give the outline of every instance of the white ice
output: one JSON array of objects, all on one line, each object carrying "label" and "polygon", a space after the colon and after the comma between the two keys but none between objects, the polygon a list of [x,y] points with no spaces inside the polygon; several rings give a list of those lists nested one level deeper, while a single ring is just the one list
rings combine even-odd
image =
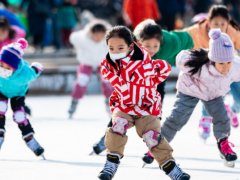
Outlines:
[{"label": "white ice", "polygon": [[[45,161],[40,157],[36,157],[27,147],[21,137],[21,134],[17,126],[12,120],[12,114],[10,106],[7,113],[6,130],[6,137],[0,153],[0,179],[5,180],[98,180],[97,175],[101,171],[105,161],[105,152],[98,156],[91,156],[87,155],[92,151],[92,145],[100,139],[104,133],[109,120],[109,118],[105,110],[104,97],[96,95],[97,96],[85,96],[81,101],[75,114],[73,120],[69,120],[67,112],[71,100],[69,96],[31,96],[27,97],[26,103],[32,110],[32,117],[29,118],[36,133],[35,137],[45,149]],[[198,121],[201,115],[201,104],[199,103],[187,125],[179,132],[171,144],[174,150],[173,154],[182,169],[191,175],[191,180],[240,180],[240,160],[237,161],[235,168],[226,168],[220,158],[215,139],[212,133],[205,145],[200,140],[198,136]],[[165,180],[169,179],[159,168],[156,162],[142,169],[142,162],[141,157],[147,150],[146,146],[137,135],[134,127],[127,132],[129,139],[125,151],[125,155],[118,170],[114,180],[149,180],[153,179]],[[170,114],[174,101],[176,95],[167,95],[165,99],[163,110],[163,120]],[[231,130],[230,141],[235,144],[234,151],[240,155],[240,128]],[[229,95],[227,98],[232,103],[231,97]]]}]

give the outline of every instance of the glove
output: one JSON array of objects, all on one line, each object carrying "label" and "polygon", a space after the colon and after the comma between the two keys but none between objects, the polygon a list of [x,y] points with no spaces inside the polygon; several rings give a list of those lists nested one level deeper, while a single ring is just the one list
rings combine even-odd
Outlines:
[{"label": "glove", "polygon": [[32,68],[37,69],[38,73],[40,73],[44,70],[42,64],[41,64],[37,62],[33,62],[31,65]]}]

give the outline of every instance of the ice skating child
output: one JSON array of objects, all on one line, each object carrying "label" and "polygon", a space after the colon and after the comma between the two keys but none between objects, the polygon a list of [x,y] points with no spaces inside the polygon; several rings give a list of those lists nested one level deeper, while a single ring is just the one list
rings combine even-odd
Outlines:
[{"label": "ice skating child", "polygon": [[20,38],[24,38],[26,33],[25,32],[25,31],[20,28],[16,26],[11,26],[9,23],[8,19],[6,17],[0,16],[0,49],[1,51],[2,47],[17,41]]},{"label": "ice skating child", "polygon": [[[138,43],[147,49],[152,59],[163,59],[167,61],[171,66],[175,66],[175,59],[178,53],[182,50],[191,49],[193,46],[193,41],[191,37],[188,32],[182,31],[175,31],[169,32],[161,29],[161,27],[154,22],[156,21],[148,19],[142,22],[138,25],[134,31],[134,35],[136,36]],[[93,152],[99,154],[106,149],[104,144],[105,134],[98,143],[94,144],[93,148]],[[161,95],[161,101],[163,102],[164,97],[165,93],[165,80],[163,82],[157,85],[157,90]],[[151,153],[146,153],[143,157],[143,161],[148,164],[152,163],[154,159],[150,154]],[[107,127],[112,127],[111,120]]]},{"label": "ice skating child", "polygon": [[223,97],[230,89],[230,84],[235,81],[240,81],[240,74],[239,70],[240,66],[240,58],[234,54],[234,46],[231,40],[227,34],[221,33],[221,29],[211,29],[209,33],[210,40],[209,43],[209,52],[205,49],[201,49],[189,51],[183,51],[177,56],[176,63],[177,68],[181,70],[178,80],[177,85],[178,92],[174,106],[170,116],[167,117],[161,129],[162,131],[162,135],[166,138],[168,142],[171,142],[177,132],[181,130],[183,126],[187,123],[193,111],[199,100],[201,100],[208,114],[213,117],[212,121],[214,134],[216,138],[221,157],[224,159],[226,166],[234,167],[234,162],[237,158],[237,155],[233,151],[229,145],[228,138],[230,134],[230,120],[224,104]]},{"label": "ice skating child", "polygon": [[76,109],[78,102],[85,94],[90,77],[94,69],[96,69],[100,79],[102,89],[102,93],[105,95],[106,99],[105,101],[107,109],[110,114],[110,110],[108,104],[110,96],[113,90],[111,84],[103,79],[100,74],[100,64],[102,60],[107,54],[107,47],[104,41],[106,32],[110,26],[105,21],[99,20],[94,20],[88,24],[84,29],[76,32],[73,32],[70,37],[70,41],[76,50],[77,56],[77,60],[80,62],[77,73],[77,78],[71,95],[72,97],[72,101],[71,106],[68,112],[71,119]]},{"label": "ice skating child", "polygon": [[22,133],[23,138],[27,145],[35,154],[37,156],[43,155],[44,150],[39,144],[34,137],[34,131],[27,117],[24,109],[25,101],[25,97],[28,91],[29,83],[37,78],[43,70],[42,64],[38,63],[34,63],[30,66],[26,61],[22,60],[22,55],[24,54],[24,50],[28,44],[25,39],[19,39],[17,42],[3,47],[0,53],[0,148],[2,145],[4,140],[5,132],[5,114],[8,108],[8,100],[10,100],[11,108],[13,112],[13,119],[17,124]]},{"label": "ice skating child", "polygon": [[138,134],[140,138],[143,138],[149,148],[151,153],[156,159],[160,167],[171,179],[178,180],[186,180],[190,179],[190,176],[182,171],[176,164],[172,156],[172,149],[166,140],[161,137],[159,120],[161,108],[161,96],[156,90],[156,85],[160,83],[166,79],[170,72],[171,68],[170,64],[163,60],[152,60],[147,50],[134,42],[134,37],[129,29],[123,26],[115,26],[106,34],[106,44],[107,42],[109,52],[101,64],[101,73],[104,79],[110,82],[113,86],[114,90],[110,98],[110,105],[112,113],[112,118],[113,126],[107,129],[105,141],[105,144],[107,148],[107,158],[105,166],[98,176],[100,180],[110,180],[114,177],[124,153],[124,148],[127,142],[127,137],[126,133],[127,129],[131,128],[135,125]]},{"label": "ice skating child", "polygon": [[[25,38],[26,32],[22,29],[16,26],[11,26],[9,23],[8,19],[6,17],[0,16],[0,50],[5,46],[17,41],[17,40],[21,38]],[[26,113],[30,115],[31,115],[31,109],[27,106],[25,104],[24,108]]]},{"label": "ice skating child", "polygon": [[[191,27],[184,29],[192,36],[194,43],[194,49],[203,48],[209,48],[209,41],[210,39],[208,35],[209,30],[215,28],[220,28],[222,32],[225,32],[230,38],[233,44],[236,49],[240,50],[240,28],[236,21],[231,18],[229,13],[226,7],[221,5],[213,5],[208,14],[208,18]],[[231,85],[231,91],[230,91],[232,95],[234,100],[234,104],[232,106],[226,105],[227,112],[230,118],[230,124],[234,127],[238,127],[239,123],[238,124],[238,119],[236,113],[240,113],[240,82],[233,82]],[[205,140],[210,136],[211,122],[213,118],[209,117],[206,111],[203,106],[202,117],[199,124],[199,134],[202,139]]]}]

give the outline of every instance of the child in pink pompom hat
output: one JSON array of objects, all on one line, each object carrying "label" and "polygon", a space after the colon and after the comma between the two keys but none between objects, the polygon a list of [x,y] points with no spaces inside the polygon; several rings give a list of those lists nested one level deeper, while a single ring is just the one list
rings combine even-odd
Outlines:
[{"label": "child in pink pompom hat", "polygon": [[171,142],[176,134],[188,121],[199,100],[201,100],[208,114],[213,117],[212,121],[214,134],[217,140],[217,145],[221,156],[224,161],[226,166],[230,167],[234,167],[234,161],[237,160],[237,156],[230,146],[230,145],[234,145],[228,142],[228,138],[230,134],[230,120],[224,104],[223,98],[230,89],[230,83],[240,81],[240,58],[234,54],[234,47],[232,42],[228,35],[224,33],[221,33],[221,29],[211,29],[209,33],[210,40],[209,45],[209,50],[203,49],[202,48],[195,50],[184,50],[179,53],[176,59],[176,66],[181,72],[177,84],[178,93],[177,94],[177,98],[170,116],[167,117],[161,129],[162,136],[166,138],[168,142]]},{"label": "child in pink pompom hat", "polygon": [[24,49],[28,47],[28,42],[24,39],[19,39],[18,41],[7,46],[3,47],[0,53],[0,147],[1,149],[4,140],[5,132],[5,121],[6,119],[5,115],[7,111],[8,107],[8,100],[10,100],[11,106],[13,113],[13,121],[17,123],[20,130],[21,130],[23,138],[29,148],[38,156],[43,155],[44,150],[39,144],[34,137],[34,131],[28,119],[26,113],[24,109],[25,101],[25,97],[28,91],[30,82],[35,80],[40,75],[43,70],[43,66],[39,63],[35,62],[31,66],[21,58],[24,53]]}]

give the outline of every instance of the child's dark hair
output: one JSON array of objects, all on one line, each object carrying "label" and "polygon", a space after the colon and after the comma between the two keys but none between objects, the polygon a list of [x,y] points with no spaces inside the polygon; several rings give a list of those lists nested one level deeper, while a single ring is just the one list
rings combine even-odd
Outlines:
[{"label": "child's dark hair", "polygon": [[91,32],[94,33],[101,32],[105,33],[107,30],[107,28],[102,24],[96,24],[91,28]]},{"label": "child's dark hair", "polygon": [[134,35],[132,33],[127,27],[123,26],[117,26],[113,27],[110,31],[107,32],[106,39],[106,44],[108,44],[108,40],[113,37],[118,37],[124,39],[126,43],[128,46],[132,44],[135,40],[136,42],[136,39]]},{"label": "child's dark hair", "polygon": [[[197,73],[199,73],[199,77],[201,73],[201,69],[203,65],[210,62],[209,58],[208,57],[208,51],[204,49],[200,48],[196,50],[188,50],[191,52],[190,57],[191,55],[191,59],[183,65],[191,68],[193,68],[188,72],[192,74],[190,75],[193,75]],[[213,65],[216,65],[214,64],[216,63],[212,62]]]},{"label": "child's dark hair", "polygon": [[15,38],[16,36],[16,31],[11,27],[9,22],[8,19],[3,16],[0,16],[0,29],[5,30],[3,31],[7,30],[9,33],[9,37],[11,40]]},{"label": "child's dark hair", "polygon": [[213,5],[209,11],[208,15],[208,19],[211,21],[214,18],[218,16],[220,16],[224,18],[225,19],[230,22],[230,25],[234,27],[236,30],[240,30],[240,27],[234,18],[231,17],[228,10],[227,11],[227,7],[222,5]]},{"label": "child's dark hair", "polygon": [[157,24],[149,24],[151,23],[147,24],[146,27],[145,25],[138,35],[138,39],[140,39],[142,41],[155,38],[155,39],[159,40],[162,45],[163,38],[162,35],[162,31],[161,27]]}]

